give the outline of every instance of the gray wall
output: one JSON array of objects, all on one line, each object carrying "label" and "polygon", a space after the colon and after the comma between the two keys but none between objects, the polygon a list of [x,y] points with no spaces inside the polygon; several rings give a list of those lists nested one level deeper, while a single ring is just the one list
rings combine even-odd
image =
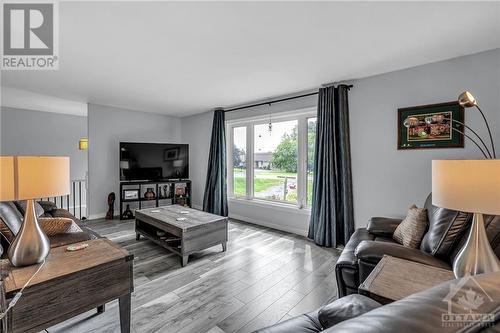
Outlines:
[{"label": "gray wall", "polygon": [[[396,150],[397,132],[397,108],[452,101],[464,90],[469,90],[476,96],[495,133],[496,146],[500,147],[500,49],[356,80],[349,96],[350,110],[351,145],[354,193],[355,223],[357,227],[364,226],[369,216],[403,216],[410,204],[422,205],[431,188],[431,159],[443,159],[482,158],[475,145],[466,141],[465,149],[449,149],[402,151]],[[196,158],[201,167],[192,165],[191,174],[198,184],[194,189],[193,202],[196,206],[202,203],[211,127],[211,112],[182,119],[183,141],[189,140],[191,147],[199,147]],[[308,225],[308,216],[299,211],[267,207],[256,209],[255,205],[231,202],[230,207],[230,216],[301,234],[306,232]],[[316,97],[272,105],[273,113],[303,108],[316,105]],[[466,123],[479,131],[482,135],[486,135],[482,120],[475,110],[469,108],[466,112]],[[227,120],[269,113],[269,107],[245,110],[227,114]],[[187,128],[190,133],[188,139]]]},{"label": "gray wall", "polygon": [[78,150],[78,143],[81,138],[87,137],[87,118],[82,116],[78,116],[5,107],[1,107],[1,145],[0,147],[2,155],[57,155],[70,157],[71,173],[71,179],[84,179],[87,168],[87,152]]},{"label": "gray wall", "polygon": [[182,143],[189,144],[190,176],[192,183],[192,201],[193,207],[200,209],[202,208],[203,198],[203,194],[205,186],[209,151],[213,116],[213,112],[207,112],[202,114],[184,118],[181,119],[182,127],[182,133],[181,135]]},{"label": "gray wall", "polygon": [[[90,218],[103,217],[107,210],[107,195],[111,192],[115,192],[118,198],[119,192],[119,141],[142,142],[153,142],[176,143],[180,142],[181,122],[179,118],[100,105],[88,104],[89,135],[89,181],[90,203]],[[115,204],[115,212],[119,211],[118,199]]]},{"label": "gray wall", "polygon": [[[422,205],[431,188],[431,159],[466,159],[483,158],[474,145],[466,140],[464,149],[445,149],[400,151],[396,150],[397,136],[397,108],[452,101],[456,99],[459,93],[465,90],[472,91],[486,115],[495,134],[496,146],[500,148],[500,49],[490,51],[367,78],[355,81],[349,97],[350,106],[351,136],[355,215],[356,226],[363,226],[369,217],[375,215],[401,216],[405,214],[407,207],[414,203]],[[476,109],[467,109],[465,113],[466,124],[477,130],[483,138],[487,138],[482,119]]]}]

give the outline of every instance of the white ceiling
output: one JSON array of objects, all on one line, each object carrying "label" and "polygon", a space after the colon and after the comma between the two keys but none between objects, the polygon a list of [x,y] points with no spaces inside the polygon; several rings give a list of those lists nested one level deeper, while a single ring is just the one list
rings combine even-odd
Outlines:
[{"label": "white ceiling", "polygon": [[3,71],[1,85],[81,102],[89,102],[180,116],[202,112],[218,106],[229,106],[266,98],[315,88],[324,83],[368,76],[500,47],[500,2],[225,2],[61,2],[60,7],[60,69],[56,71]]}]

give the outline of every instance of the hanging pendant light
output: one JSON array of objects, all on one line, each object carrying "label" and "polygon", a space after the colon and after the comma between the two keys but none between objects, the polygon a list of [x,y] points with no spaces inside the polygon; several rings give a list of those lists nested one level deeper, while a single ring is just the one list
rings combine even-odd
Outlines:
[{"label": "hanging pendant light", "polygon": [[268,104],[270,112],[269,119],[269,124],[268,126],[269,130],[269,134],[271,137],[272,133],[272,114],[271,103]]}]

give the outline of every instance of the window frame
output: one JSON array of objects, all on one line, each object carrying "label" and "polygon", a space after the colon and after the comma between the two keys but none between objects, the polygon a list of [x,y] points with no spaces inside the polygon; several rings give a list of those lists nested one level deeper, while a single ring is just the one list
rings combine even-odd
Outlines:
[{"label": "window frame", "polygon": [[[288,112],[281,112],[276,114],[272,114],[271,118],[272,122],[279,122],[284,121],[297,120],[298,125],[297,130],[298,139],[297,194],[297,202],[288,202],[280,200],[276,200],[259,198],[254,197],[254,144],[254,126],[269,123],[269,114],[259,116],[235,119],[226,121],[226,131],[229,139],[226,144],[227,154],[227,191],[230,200],[250,200],[255,203],[259,202],[301,209],[311,209],[307,204],[307,139],[308,119],[317,117],[316,107],[301,109]],[[234,128],[246,127],[246,154],[245,158],[246,162],[246,196],[234,196],[234,179],[232,154],[234,146]]]}]

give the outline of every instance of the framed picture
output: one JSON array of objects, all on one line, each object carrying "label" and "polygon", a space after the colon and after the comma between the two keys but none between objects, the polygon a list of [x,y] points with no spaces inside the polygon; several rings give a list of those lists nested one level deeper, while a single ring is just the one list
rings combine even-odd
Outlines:
[{"label": "framed picture", "polygon": [[464,148],[464,125],[464,108],[459,105],[458,102],[443,103],[403,108],[398,109],[398,148],[399,150],[412,149],[455,148]]},{"label": "framed picture", "polygon": [[178,148],[175,148],[171,149],[165,149],[164,152],[164,161],[178,160],[178,157],[180,149]]},{"label": "framed picture", "polygon": [[123,191],[123,199],[126,200],[135,200],[139,199],[139,189],[126,189],[124,190]]}]

